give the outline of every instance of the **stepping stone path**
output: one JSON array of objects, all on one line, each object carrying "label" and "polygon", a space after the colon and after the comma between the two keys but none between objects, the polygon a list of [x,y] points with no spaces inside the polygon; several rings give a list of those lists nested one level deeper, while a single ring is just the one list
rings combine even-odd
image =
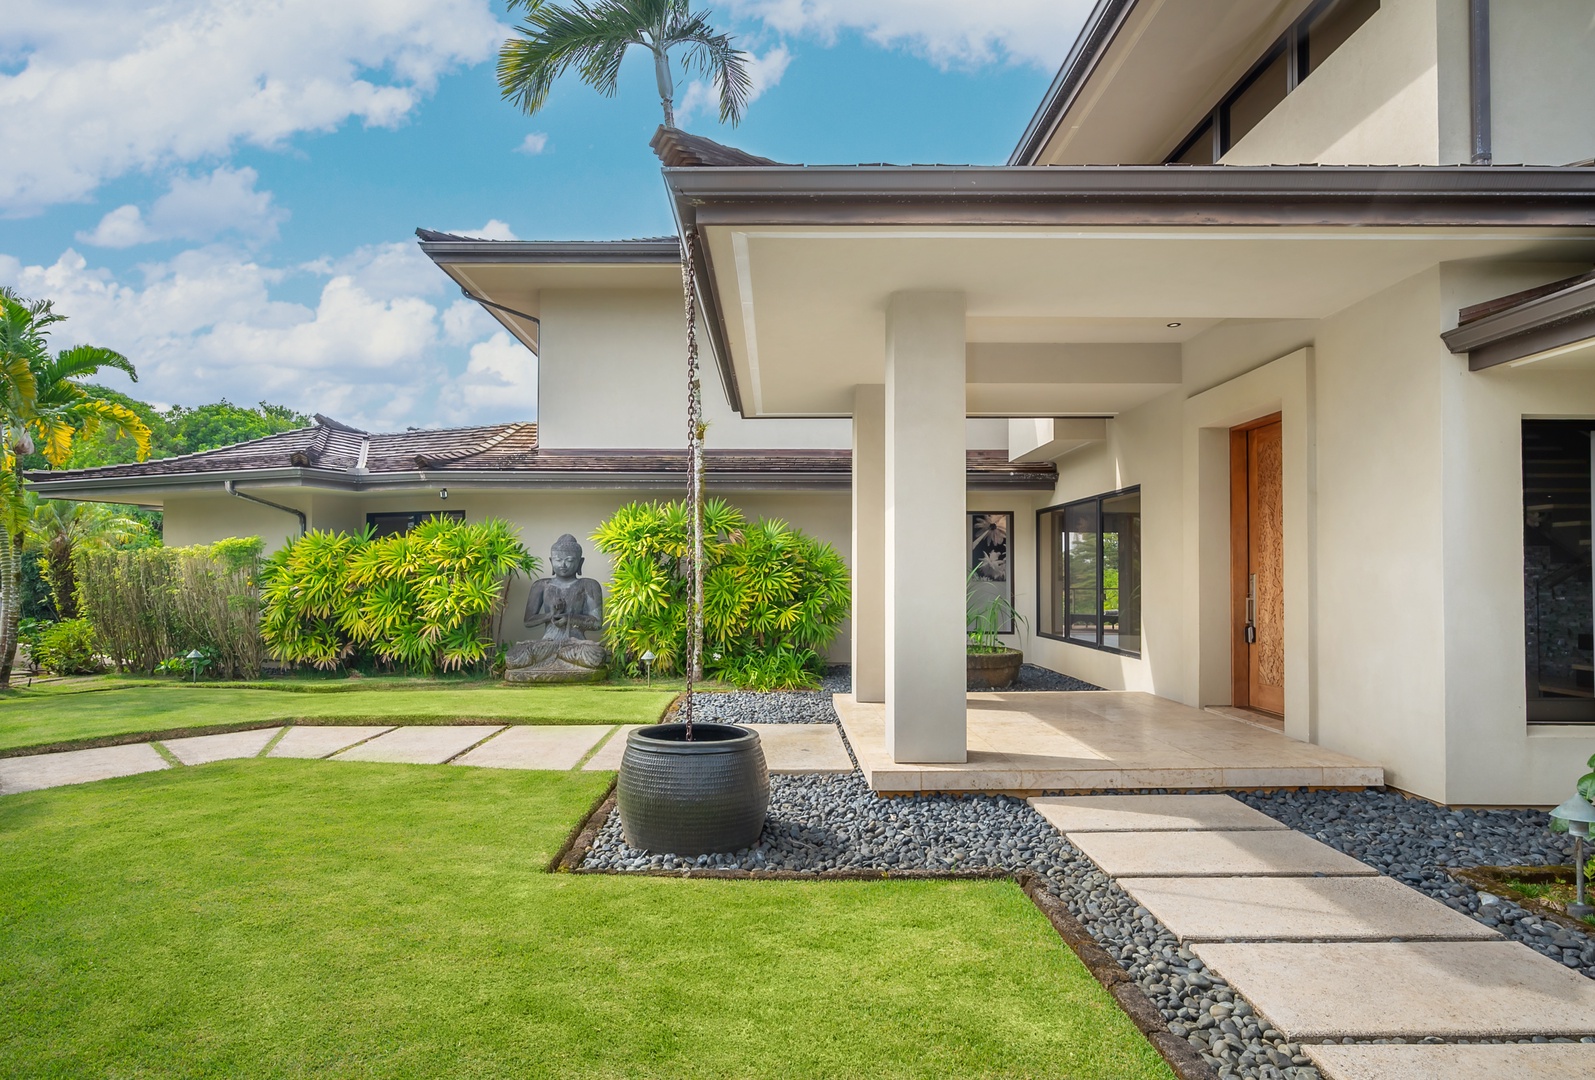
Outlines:
[{"label": "stepping stone path", "polygon": [[[1326,1080],[1470,1080],[1475,1077],[1586,1078],[1595,1074],[1595,1044],[1546,1042],[1498,1045],[1418,1043],[1421,1039],[1575,1039],[1595,1035],[1595,982],[1376,871],[1223,795],[1038,797],[1031,804],[1246,1001],[1270,1026],[1301,1045]],[[1409,1043],[1374,1045],[1370,1041],[1398,1038]]]},{"label": "stepping stone path", "polygon": [[[265,727],[246,731],[0,759],[0,795],[88,782],[170,768],[173,760],[186,767],[237,758],[280,757],[556,771],[618,769],[627,734],[640,725],[513,725],[338,726],[302,725]],[[759,732],[771,773],[850,773],[854,766],[836,724],[748,724]]]}]

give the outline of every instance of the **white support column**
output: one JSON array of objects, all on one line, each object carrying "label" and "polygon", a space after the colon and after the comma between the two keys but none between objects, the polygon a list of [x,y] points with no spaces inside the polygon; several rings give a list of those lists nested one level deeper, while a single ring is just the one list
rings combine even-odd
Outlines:
[{"label": "white support column", "polygon": [[887,308],[884,401],[885,425],[885,688],[886,748],[894,761],[924,763],[966,761],[966,629],[964,528],[966,504],[965,418],[965,297],[957,292],[906,292],[892,295]]},{"label": "white support column", "polygon": [[885,387],[879,384],[856,386],[854,402],[852,462],[852,693],[857,701],[878,703],[886,701],[885,646],[885,541]]}]

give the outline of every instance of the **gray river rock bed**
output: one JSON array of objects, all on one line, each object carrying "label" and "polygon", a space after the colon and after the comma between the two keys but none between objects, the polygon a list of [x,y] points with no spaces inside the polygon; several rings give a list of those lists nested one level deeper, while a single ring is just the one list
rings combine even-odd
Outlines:
[{"label": "gray river rock bed", "polygon": [[[1162,1013],[1174,1034],[1187,1040],[1222,1076],[1252,1080],[1316,1080],[1319,1076],[1299,1046],[1271,1028],[1219,977],[1022,800],[1004,796],[927,796],[879,798],[857,774],[772,776],[769,817],[759,845],[736,853],[687,859],[635,850],[623,841],[618,814],[611,814],[582,863],[584,869],[626,872],[716,868],[758,871],[1031,871],[1125,969]],[[1443,866],[1543,862],[1564,859],[1559,839],[1544,831],[1544,815],[1446,810],[1385,793],[1285,792],[1264,795],[1239,793],[1243,801],[1465,911],[1545,951],[1532,916],[1510,916],[1507,902],[1486,903],[1444,873]],[[736,722],[835,722],[828,695],[846,687],[833,672],[824,691],[789,694],[706,694],[700,717]]]}]

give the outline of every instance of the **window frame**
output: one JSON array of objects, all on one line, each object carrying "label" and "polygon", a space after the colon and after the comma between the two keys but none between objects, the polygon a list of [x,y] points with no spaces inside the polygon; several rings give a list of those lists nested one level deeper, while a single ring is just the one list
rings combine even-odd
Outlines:
[{"label": "window frame", "polygon": [[[1103,502],[1131,494],[1142,495],[1142,485],[1136,484],[1122,488],[1041,508],[1036,511],[1036,635],[1053,641],[1117,655],[1139,658],[1143,655],[1141,650],[1130,650],[1103,644],[1104,628],[1101,612],[1104,599],[1104,557]],[[1051,544],[1051,533],[1044,530],[1044,520],[1048,514],[1064,515],[1069,509],[1094,503],[1096,526],[1096,608],[1097,612],[1096,643],[1085,641],[1067,635],[1068,606],[1065,598],[1064,615],[1065,633],[1054,633],[1047,630],[1048,623],[1043,617],[1052,600],[1049,583],[1043,580],[1043,553]],[[1060,586],[1060,591],[1067,597],[1068,588],[1066,584]]]},{"label": "window frame", "polygon": [[[1356,0],[1317,0],[1265,49],[1261,56],[1219,99],[1215,105],[1204,113],[1191,130],[1163,160],[1164,164],[1193,164],[1179,160],[1204,138],[1210,140],[1212,160],[1203,164],[1216,165],[1237,143],[1230,135],[1229,107],[1284,53],[1286,89],[1282,101],[1290,96],[1311,73],[1309,44],[1311,24],[1341,3],[1352,3]],[[1369,14],[1369,19],[1381,9],[1382,3],[1376,1],[1374,11]]]}]

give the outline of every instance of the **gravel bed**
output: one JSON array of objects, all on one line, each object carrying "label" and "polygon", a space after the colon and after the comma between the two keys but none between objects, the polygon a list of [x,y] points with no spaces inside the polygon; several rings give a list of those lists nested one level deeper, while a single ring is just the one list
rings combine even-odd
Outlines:
[{"label": "gravel bed", "polygon": [[1019,691],[1097,691],[1103,688],[1037,665],[1026,663],[1021,668],[1019,676],[1009,689]]},{"label": "gravel bed", "polygon": [[1371,865],[1377,869],[1573,969],[1595,979],[1595,937],[1545,921],[1509,899],[1474,889],[1448,874],[1447,867],[1571,864],[1572,839],[1548,831],[1549,816],[1540,811],[1451,809],[1389,791],[1350,792],[1289,790],[1277,792],[1236,792],[1237,798],[1290,826]]}]

